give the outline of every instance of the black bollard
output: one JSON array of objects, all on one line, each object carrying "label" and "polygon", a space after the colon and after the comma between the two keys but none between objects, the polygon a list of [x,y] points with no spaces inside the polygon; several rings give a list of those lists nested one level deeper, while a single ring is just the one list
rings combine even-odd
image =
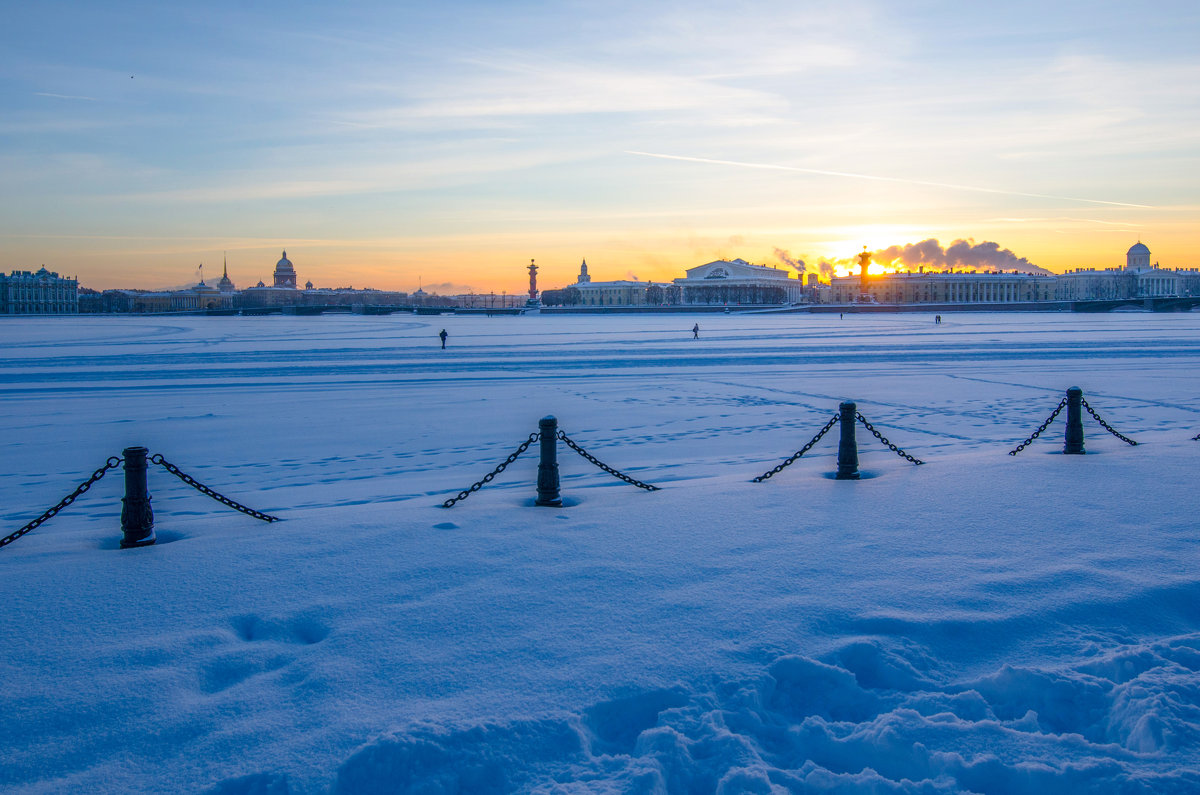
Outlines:
[{"label": "black bollard", "polygon": [[1063,454],[1085,454],[1084,443],[1084,434],[1082,420],[1082,402],[1083,396],[1082,389],[1078,387],[1071,387],[1066,391],[1067,403],[1067,416]]},{"label": "black bollard", "polygon": [[130,447],[123,451],[125,479],[125,494],[121,518],[123,537],[120,543],[121,549],[153,545],[156,539],[153,526],[154,522],[147,482],[147,447]]},{"label": "black bollard", "polygon": [[540,441],[540,460],[538,470],[537,493],[536,506],[561,507],[562,503],[559,487],[559,477],[557,461],[557,419],[553,416],[546,416],[539,421]]},{"label": "black bollard", "polygon": [[856,410],[856,403],[847,401],[840,404],[840,440],[839,444],[836,479],[859,479],[857,446],[855,434]]}]

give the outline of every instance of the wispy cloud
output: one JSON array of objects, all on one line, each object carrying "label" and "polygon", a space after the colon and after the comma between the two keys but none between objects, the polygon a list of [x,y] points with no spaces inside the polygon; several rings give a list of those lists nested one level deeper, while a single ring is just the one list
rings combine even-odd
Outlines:
[{"label": "wispy cloud", "polygon": [[35,96],[40,96],[65,100],[78,100],[94,102],[99,100],[93,97],[78,95],[69,95],[47,92],[33,92]]},{"label": "wispy cloud", "polygon": [[627,150],[626,154],[653,158],[755,169],[782,171],[865,180],[888,182],[1002,195],[1049,199],[1105,205],[1149,209],[1154,209],[1150,205],[1033,193],[895,177],[826,170],[774,164],[754,163],[646,152]]}]

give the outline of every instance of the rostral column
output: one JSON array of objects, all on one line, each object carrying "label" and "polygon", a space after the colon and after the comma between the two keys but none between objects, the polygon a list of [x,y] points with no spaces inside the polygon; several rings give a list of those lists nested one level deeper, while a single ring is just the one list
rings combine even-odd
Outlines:
[{"label": "rostral column", "polygon": [[536,282],[537,267],[534,260],[531,258],[531,263],[528,267],[530,276],[529,285],[529,303],[536,303],[537,301],[538,292]]},{"label": "rostral column", "polygon": [[860,294],[867,295],[868,269],[871,258],[871,254],[866,249],[864,245],[864,250],[857,256],[860,263]]}]

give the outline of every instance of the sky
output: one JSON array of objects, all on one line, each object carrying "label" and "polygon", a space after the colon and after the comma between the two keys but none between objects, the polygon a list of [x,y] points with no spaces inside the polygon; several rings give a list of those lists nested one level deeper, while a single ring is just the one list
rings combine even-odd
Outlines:
[{"label": "sky", "polygon": [[722,257],[815,271],[818,261],[850,261],[858,251],[962,240],[999,248],[1042,268],[1120,267],[1129,246],[1142,239],[1163,267],[1200,267],[1200,5],[1189,2],[791,2],[317,3],[312,2],[85,3],[10,3],[0,33],[0,271],[49,267],[91,288],[182,286],[220,275],[223,260],[238,287],[266,280],[285,249],[303,284],[449,292],[523,292],[530,258],[537,260],[543,289],[572,283],[585,257],[594,280],[677,278],[688,268]]}]

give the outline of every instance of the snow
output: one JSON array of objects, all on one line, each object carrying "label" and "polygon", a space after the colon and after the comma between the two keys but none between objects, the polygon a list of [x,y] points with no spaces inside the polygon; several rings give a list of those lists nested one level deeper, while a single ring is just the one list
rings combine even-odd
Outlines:
[{"label": "snow", "polygon": [[[5,535],[38,515],[124,447],[143,444],[218,491],[286,521],[267,525],[230,510],[151,467],[158,545],[119,551],[121,472],[113,472],[50,522],[1,550],[0,788],[7,792],[419,793],[466,792],[831,792],[928,793],[1193,792],[1200,788],[1200,555],[1194,507],[1200,404],[1200,314],[973,314],[943,315],[770,315],[515,317],[101,317],[0,319],[0,518]],[[614,479],[559,445],[564,508],[534,508],[537,444],[485,488],[448,510],[438,506],[502,462],[547,414],[596,458],[664,490],[650,494]],[[858,429],[862,481],[834,481],[837,428],[797,462],[763,484],[749,483],[806,443],[845,399],[925,466],[913,467]],[[1016,458],[1006,454],[1045,418],[1072,384],[1112,426],[1141,443],[1129,448],[1085,417],[1087,456],[1062,456],[1062,419]]]}]

